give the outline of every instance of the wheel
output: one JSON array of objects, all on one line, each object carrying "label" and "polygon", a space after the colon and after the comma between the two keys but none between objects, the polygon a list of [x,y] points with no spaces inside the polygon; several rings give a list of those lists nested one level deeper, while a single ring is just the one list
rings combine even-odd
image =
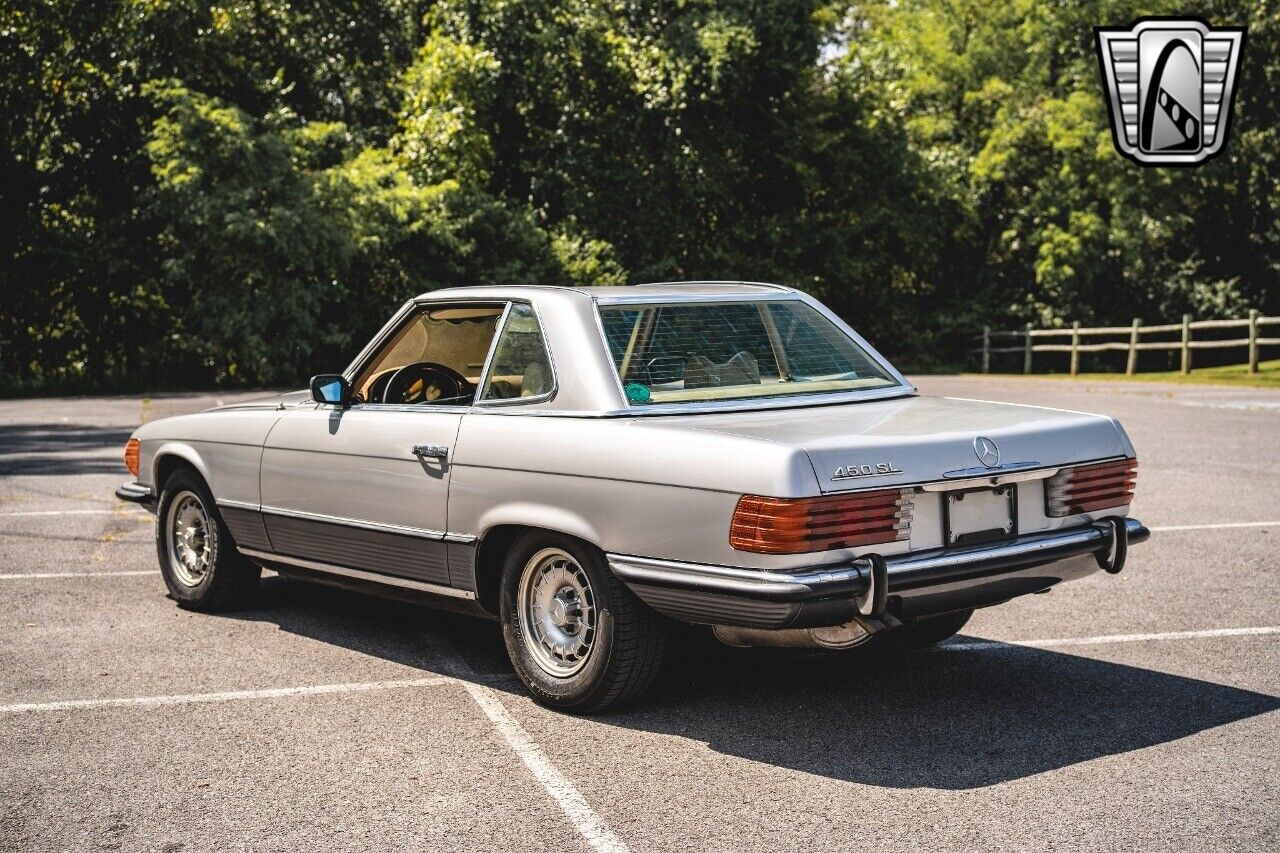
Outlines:
[{"label": "wheel", "polygon": [[244,603],[256,587],[262,570],[238,552],[207,487],[198,475],[188,469],[179,469],[168,478],[162,489],[157,511],[157,551],[162,574],[171,595],[182,608],[207,612],[231,609]]},{"label": "wheel", "polygon": [[633,701],[649,688],[658,672],[664,651],[667,627],[664,618],[645,605],[611,573],[600,550],[559,534],[529,532],[516,539],[505,559],[500,590],[500,611],[505,645],[515,670],[537,702],[571,712],[599,711]]},{"label": "wheel", "polygon": [[938,644],[951,637],[960,631],[973,614],[974,610],[964,610],[930,617],[924,617],[904,622],[901,626],[875,635],[872,639],[873,647],[883,651],[902,652],[919,650]]}]

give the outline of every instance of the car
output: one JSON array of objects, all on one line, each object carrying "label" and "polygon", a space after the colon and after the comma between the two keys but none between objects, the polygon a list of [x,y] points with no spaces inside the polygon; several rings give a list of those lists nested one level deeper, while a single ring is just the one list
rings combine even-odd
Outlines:
[{"label": "car", "polygon": [[536,701],[571,712],[593,712],[637,700],[655,678],[676,622],[705,626],[729,646],[920,649],[954,636],[974,611],[1101,571],[1117,573],[1149,531],[1128,513],[1136,481],[1137,453],[1122,427],[1111,417],[1020,405],[925,396],[837,315],[801,290],[757,282],[684,282],[616,287],[482,286],[434,291],[407,302],[341,373],[316,375],[306,390],[145,423],[128,440],[124,458],[134,478],[115,493],[156,512],[158,561],[170,596],[184,609],[215,611],[246,605],[263,569],[355,590],[418,600],[498,620],[513,668]]}]

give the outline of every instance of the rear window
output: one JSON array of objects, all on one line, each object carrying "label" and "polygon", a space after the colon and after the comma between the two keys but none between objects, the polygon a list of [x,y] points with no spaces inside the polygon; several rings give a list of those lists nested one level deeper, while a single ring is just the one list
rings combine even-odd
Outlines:
[{"label": "rear window", "polygon": [[698,402],[860,390],[895,386],[899,383],[839,328],[805,302],[781,301],[605,305],[598,307],[610,352],[629,404]]}]

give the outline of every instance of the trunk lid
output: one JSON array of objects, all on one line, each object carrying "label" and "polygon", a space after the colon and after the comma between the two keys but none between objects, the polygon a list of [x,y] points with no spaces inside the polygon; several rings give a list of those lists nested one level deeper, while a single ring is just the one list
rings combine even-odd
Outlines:
[{"label": "trunk lid", "polygon": [[[701,416],[689,420],[689,426],[720,433],[777,442],[802,449],[810,459],[822,493],[894,486],[954,478],[988,476],[1024,469],[1052,467],[1131,454],[1131,447],[1116,423],[1105,416],[1029,406],[950,398],[913,396],[896,399],[831,406]],[[996,462],[990,444],[999,452]],[[979,458],[979,450],[986,451],[986,459]]]}]

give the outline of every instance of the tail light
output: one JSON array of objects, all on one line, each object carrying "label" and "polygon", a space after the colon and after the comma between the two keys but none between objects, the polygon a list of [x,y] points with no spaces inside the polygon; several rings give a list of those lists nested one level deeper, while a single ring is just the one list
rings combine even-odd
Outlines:
[{"label": "tail light", "polygon": [[139,466],[140,444],[139,440],[135,438],[130,438],[127,443],[124,450],[124,462],[126,467],[135,478],[139,476]]},{"label": "tail light", "polygon": [[1051,517],[1060,517],[1128,505],[1133,497],[1136,481],[1137,459],[1134,458],[1066,468],[1046,480],[1047,514]]},{"label": "tail light", "polygon": [[908,539],[913,505],[913,489],[887,489],[853,494],[796,499],[787,499],[745,495],[738,502],[731,522],[730,543],[734,549],[767,554],[792,554],[899,541]]}]

